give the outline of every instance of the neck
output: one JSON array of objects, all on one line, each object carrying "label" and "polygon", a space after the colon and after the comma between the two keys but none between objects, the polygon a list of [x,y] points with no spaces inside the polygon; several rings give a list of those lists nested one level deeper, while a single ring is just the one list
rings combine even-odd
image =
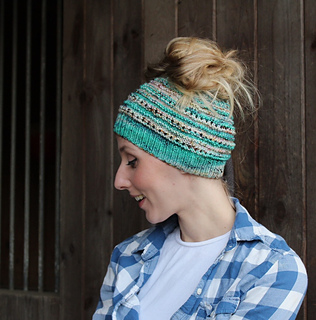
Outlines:
[{"label": "neck", "polygon": [[235,219],[235,210],[232,202],[226,191],[222,181],[213,179],[197,178],[191,190],[195,190],[188,199],[190,204],[188,207],[189,209],[178,213],[180,230],[182,241],[193,242],[203,241],[217,237],[226,233],[232,229]]}]

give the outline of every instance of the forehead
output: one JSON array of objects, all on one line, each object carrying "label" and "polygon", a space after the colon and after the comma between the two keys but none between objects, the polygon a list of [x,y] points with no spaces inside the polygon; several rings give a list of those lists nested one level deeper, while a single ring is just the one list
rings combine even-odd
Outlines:
[{"label": "forehead", "polygon": [[116,136],[117,141],[118,149],[120,153],[137,152],[145,152],[138,147],[127,140],[119,136]]}]

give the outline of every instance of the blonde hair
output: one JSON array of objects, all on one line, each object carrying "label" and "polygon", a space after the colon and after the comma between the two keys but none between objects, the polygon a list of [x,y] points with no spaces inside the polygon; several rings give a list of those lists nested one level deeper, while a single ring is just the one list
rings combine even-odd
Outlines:
[{"label": "blonde hair", "polygon": [[250,82],[246,80],[245,73],[246,68],[236,57],[236,51],[232,50],[224,53],[215,42],[207,39],[188,37],[179,37],[170,41],[166,48],[164,58],[157,63],[148,66],[145,75],[147,79],[152,79],[156,77],[166,77],[175,84],[180,91],[184,94],[184,99],[181,103],[186,103],[191,100],[194,96],[198,96],[212,110],[212,99],[218,99],[228,101],[231,107],[231,113],[233,113],[235,104],[244,116],[244,110],[248,107],[254,111],[253,92],[255,91],[254,87]]}]

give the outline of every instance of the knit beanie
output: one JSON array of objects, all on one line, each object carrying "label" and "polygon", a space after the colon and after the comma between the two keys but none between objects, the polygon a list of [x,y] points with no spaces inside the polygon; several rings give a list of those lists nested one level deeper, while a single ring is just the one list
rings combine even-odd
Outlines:
[{"label": "knit beanie", "polygon": [[235,131],[233,118],[230,112],[230,105],[225,101],[212,99],[212,109],[206,107],[206,99],[211,100],[209,96],[202,98],[196,95],[191,98],[187,104],[181,105],[180,100],[184,95],[173,83],[166,78],[157,78],[140,86],[138,90],[130,94],[127,100],[120,106],[119,111],[114,127],[114,132],[148,153],[172,166],[186,173],[209,178],[220,178],[223,174],[225,165],[235,146],[234,140]]}]

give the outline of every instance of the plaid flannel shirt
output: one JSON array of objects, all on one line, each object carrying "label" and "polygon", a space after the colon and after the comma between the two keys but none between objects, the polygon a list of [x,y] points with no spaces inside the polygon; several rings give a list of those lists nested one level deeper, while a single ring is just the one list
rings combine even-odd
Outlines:
[{"label": "plaid flannel shirt", "polygon": [[[246,209],[242,207],[237,199],[233,199],[236,207],[236,220],[226,247],[200,281],[196,289],[182,307],[172,316],[171,320],[208,319],[215,319],[219,320],[230,319],[236,320],[243,319],[261,320],[273,319],[282,320],[295,319],[307,289],[307,277],[305,268],[302,262],[295,252],[289,248],[283,238],[271,232],[251,218]],[[141,232],[118,245],[113,252],[110,264],[101,289],[101,296],[93,320],[115,319],[120,320],[126,320],[139,319],[139,306],[138,292],[153,272],[159,258],[160,250],[166,238],[177,226],[177,222],[166,221],[166,223]]]}]

